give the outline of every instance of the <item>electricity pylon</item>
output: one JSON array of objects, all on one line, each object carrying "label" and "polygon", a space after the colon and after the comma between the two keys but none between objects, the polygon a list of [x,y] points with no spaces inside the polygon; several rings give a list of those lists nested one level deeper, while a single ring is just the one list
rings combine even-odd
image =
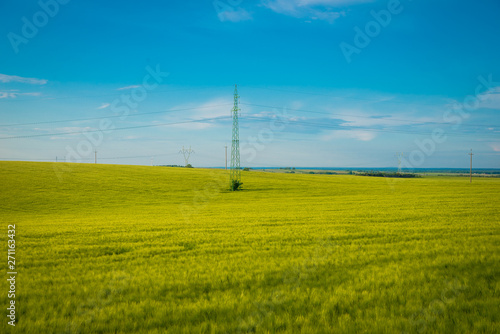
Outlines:
[{"label": "electricity pylon", "polygon": [[241,183],[240,157],[239,132],[239,125],[238,114],[240,110],[239,107],[239,97],[237,87],[235,84],[234,97],[234,105],[232,111],[233,124],[232,133],[231,159],[230,172],[230,189],[233,191],[237,190]]},{"label": "electricity pylon", "polygon": [[472,158],[474,154],[472,152],[472,148],[471,151],[468,155],[470,155],[470,183],[472,183]]},{"label": "electricity pylon", "polygon": [[178,152],[182,154],[183,154],[185,161],[185,165],[186,167],[189,163],[189,161],[190,155],[196,153],[191,149],[191,145],[189,148],[190,149],[185,149],[183,145],[183,147],[181,151]]},{"label": "electricity pylon", "polygon": [[402,160],[404,156],[405,155],[401,152],[402,153],[397,153],[396,156],[398,159],[398,173],[400,174],[402,173],[402,169],[401,164],[402,166]]}]

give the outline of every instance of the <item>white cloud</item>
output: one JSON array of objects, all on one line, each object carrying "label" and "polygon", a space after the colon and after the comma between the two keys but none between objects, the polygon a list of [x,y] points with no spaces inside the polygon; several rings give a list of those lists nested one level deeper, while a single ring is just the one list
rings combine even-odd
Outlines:
[{"label": "white cloud", "polygon": [[[48,138],[51,140],[59,140],[63,141],[62,140],[66,141],[68,138],[65,136],[60,135],[58,136],[52,136]],[[71,135],[66,135],[69,136]]]},{"label": "white cloud", "polygon": [[173,127],[186,130],[201,130],[210,128],[214,126],[214,123],[204,122],[193,122],[191,123],[184,123],[172,125],[172,127]]},{"label": "white cloud", "polygon": [[362,3],[373,2],[376,0],[297,0],[293,1],[293,0],[290,2],[295,2],[299,4],[301,6],[315,6],[319,5],[328,6],[344,6],[357,4]]},{"label": "white cloud", "polygon": [[7,83],[13,82],[30,84],[39,85],[45,85],[48,81],[43,79],[29,78],[21,77],[20,76],[1,74],[0,72],[0,82]]},{"label": "white cloud", "polygon": [[230,116],[233,102],[232,99],[220,98],[216,98],[200,104],[186,104],[177,106],[171,109],[176,110],[189,109],[189,110],[174,112],[178,114],[182,113],[183,116],[187,116],[192,119],[209,118],[225,116]]},{"label": "white cloud", "polygon": [[[169,122],[187,122],[196,120],[222,117],[231,115],[232,104],[232,100],[221,98],[216,98],[200,104],[194,104],[194,103],[175,106],[171,110],[178,110],[174,112],[165,114]],[[217,123],[217,120],[210,120],[212,121],[183,123],[174,125],[172,126],[175,127],[190,130],[197,130],[215,127]]]},{"label": "white cloud", "polygon": [[9,98],[16,98],[20,96],[39,96],[42,94],[38,92],[28,92],[22,93],[17,90],[7,90],[5,91],[0,91],[0,99]]},{"label": "white cloud", "polygon": [[60,128],[53,129],[49,128],[37,128],[33,129],[36,131],[47,132],[53,132],[58,133],[58,135],[52,136],[49,138],[52,140],[63,140],[68,138],[69,137],[74,137],[79,136],[85,131],[89,131],[94,130],[93,128],[89,127],[62,127]]},{"label": "white cloud", "polygon": [[500,152],[500,143],[491,143],[490,146],[495,152]]},{"label": "white cloud", "polygon": [[386,116],[378,117],[368,116],[361,114],[354,114],[351,116],[343,116],[337,117],[345,121],[340,126],[353,127],[362,127],[385,126],[397,126],[408,125],[412,123],[412,122],[408,120],[402,121],[404,120],[395,119],[391,116]]},{"label": "white cloud", "polygon": [[104,103],[99,107],[96,109],[104,109],[109,107],[111,105],[108,103]]},{"label": "white cloud", "polygon": [[496,152],[500,152],[500,142],[496,143],[491,143],[489,144],[492,150]]},{"label": "white cloud", "polygon": [[134,135],[128,135],[130,136],[125,136],[124,139],[127,140],[135,140],[141,138],[141,137]]},{"label": "white cloud", "polygon": [[340,125],[344,127],[394,127],[419,124],[424,126],[427,122],[431,125],[436,122],[441,122],[441,114],[434,113],[430,116],[426,115],[416,115],[417,112],[413,111],[398,111],[397,115],[391,115],[389,112],[382,114],[383,111],[378,112],[374,111],[366,111],[362,108],[352,108],[344,108],[340,109],[326,108],[331,114],[330,118],[341,121]]},{"label": "white cloud", "polygon": [[305,22],[310,22],[310,20],[322,20],[332,23],[341,16],[345,16],[345,11],[339,9],[339,8],[362,3],[372,2],[375,0],[263,0],[263,5],[277,13],[299,18],[304,18],[309,19]]},{"label": "white cloud", "polygon": [[494,109],[500,109],[500,85],[499,87],[495,87],[490,89],[482,94],[478,95],[478,98],[480,102],[479,104],[479,108]]},{"label": "white cloud", "polygon": [[138,88],[141,86],[139,85],[131,85],[129,86],[122,87],[120,88],[115,89],[117,90],[128,90],[136,88]]},{"label": "white cloud", "polygon": [[[296,100],[294,101],[293,101],[289,104],[291,109],[300,109],[304,107],[304,103],[302,101]],[[287,107],[283,108],[286,109],[286,108]]]},{"label": "white cloud", "polygon": [[[55,129],[55,132],[60,133],[81,133],[85,131],[89,131],[93,129],[90,127],[61,127]],[[54,131],[53,129],[45,128],[35,128],[35,130],[46,131]]]},{"label": "white cloud", "polygon": [[376,134],[373,132],[361,130],[334,130],[327,133],[329,134],[324,135],[321,139],[325,141],[329,141],[335,139],[347,138],[348,139],[355,139],[361,141],[370,141],[376,138]]},{"label": "white cloud", "polygon": [[250,20],[252,19],[252,15],[249,12],[242,8],[237,8],[239,9],[233,9],[219,12],[218,15],[219,20],[223,22],[227,21],[234,22],[238,22]]}]

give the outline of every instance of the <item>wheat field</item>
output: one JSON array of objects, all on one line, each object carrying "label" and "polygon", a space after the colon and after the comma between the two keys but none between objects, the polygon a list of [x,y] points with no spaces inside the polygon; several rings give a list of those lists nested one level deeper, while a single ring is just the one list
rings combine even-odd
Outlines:
[{"label": "wheat field", "polygon": [[[17,280],[16,297],[17,322],[15,327],[7,325],[7,293],[1,293],[0,302],[4,311],[1,333],[394,333],[499,333],[500,297],[500,179],[474,179],[473,184],[463,177],[428,177],[412,179],[373,178],[349,175],[312,175],[242,172],[243,190],[230,193],[228,171],[221,170],[84,164],[0,162],[0,210],[3,248],[7,254],[7,226],[15,223]],[[8,292],[7,280],[3,279],[2,291]]]}]

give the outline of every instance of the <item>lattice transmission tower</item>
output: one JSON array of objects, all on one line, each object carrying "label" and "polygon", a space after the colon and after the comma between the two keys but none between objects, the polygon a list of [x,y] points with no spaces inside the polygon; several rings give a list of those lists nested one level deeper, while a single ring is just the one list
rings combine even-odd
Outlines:
[{"label": "lattice transmission tower", "polygon": [[401,153],[398,152],[396,155],[396,156],[398,159],[398,173],[401,174],[402,172],[402,161],[404,157],[404,155],[401,151]]},{"label": "lattice transmission tower", "polygon": [[234,97],[234,106],[232,110],[233,125],[232,132],[231,160],[230,169],[230,189],[233,191],[237,190],[241,184],[240,155],[239,132],[239,97],[237,87],[235,84]]},{"label": "lattice transmission tower", "polygon": [[190,155],[195,153],[194,150],[191,149],[191,145],[189,148],[190,149],[185,149],[184,145],[182,148],[183,149],[178,152],[181,154],[183,154],[185,161],[185,166],[188,166],[189,162]]},{"label": "lattice transmission tower", "polygon": [[474,154],[472,152],[472,148],[471,151],[468,155],[470,155],[470,183],[472,183],[472,158]]}]

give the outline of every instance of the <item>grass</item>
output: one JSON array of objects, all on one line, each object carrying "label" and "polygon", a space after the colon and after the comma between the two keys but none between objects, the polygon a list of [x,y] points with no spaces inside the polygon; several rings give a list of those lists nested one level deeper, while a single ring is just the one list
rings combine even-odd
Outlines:
[{"label": "grass", "polygon": [[[500,248],[500,179],[479,178],[470,185],[467,178],[441,177],[410,179],[367,178],[345,175],[320,175],[243,172],[243,191],[229,192],[229,174],[221,170],[77,164],[0,162],[0,215],[2,223],[2,244],[7,245],[7,224],[16,224],[17,266],[18,276],[16,300],[18,321],[16,328],[7,325],[7,293],[0,294],[0,304],[5,311],[0,329],[3,333],[274,333],[499,333],[500,315]],[[5,278],[1,286],[6,293],[8,288]]]}]

